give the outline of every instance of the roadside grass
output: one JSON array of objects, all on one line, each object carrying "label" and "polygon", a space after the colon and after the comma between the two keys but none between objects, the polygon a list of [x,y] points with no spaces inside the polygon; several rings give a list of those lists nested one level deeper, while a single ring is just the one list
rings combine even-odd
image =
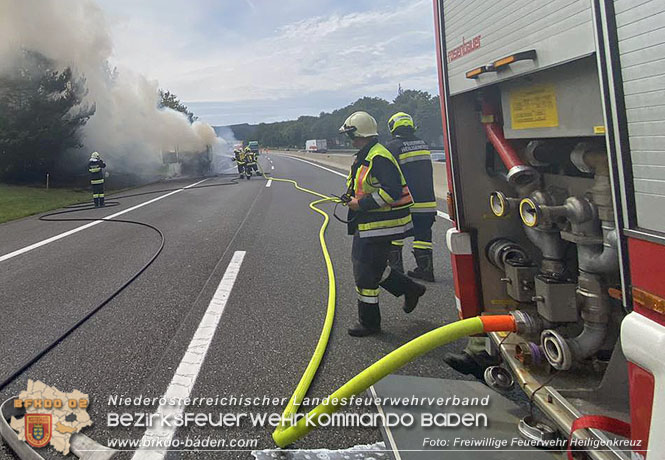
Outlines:
[{"label": "roadside grass", "polygon": [[55,188],[49,189],[25,186],[20,186],[0,184],[0,223],[40,213],[77,203],[91,200],[91,191],[77,189]]}]

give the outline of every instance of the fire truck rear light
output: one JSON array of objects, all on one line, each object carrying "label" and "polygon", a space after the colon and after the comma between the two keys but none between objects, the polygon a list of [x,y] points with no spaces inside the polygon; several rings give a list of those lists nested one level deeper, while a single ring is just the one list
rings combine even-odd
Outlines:
[{"label": "fire truck rear light", "polygon": [[492,66],[482,66],[466,72],[466,78],[473,79],[478,78],[481,74],[493,71],[495,70],[490,67]]},{"label": "fire truck rear light", "polygon": [[491,67],[495,70],[513,63],[518,61],[529,60],[535,60],[537,56],[535,49],[521,52],[502,58],[498,60],[494,61]]},{"label": "fire truck rear light", "polygon": [[633,287],[632,290],[633,297],[633,301],[638,305],[644,308],[646,308],[661,314],[665,314],[665,299],[662,298],[651,293],[635,287]]}]

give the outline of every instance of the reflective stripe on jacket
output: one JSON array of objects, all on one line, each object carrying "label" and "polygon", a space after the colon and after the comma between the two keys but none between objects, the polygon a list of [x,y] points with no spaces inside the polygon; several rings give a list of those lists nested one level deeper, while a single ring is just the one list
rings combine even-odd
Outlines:
[{"label": "reflective stripe on jacket", "polygon": [[392,155],[399,163],[413,198],[414,204],[410,212],[427,213],[436,213],[436,209],[437,205],[434,191],[433,174],[433,169],[431,159],[431,155],[428,144],[415,136],[397,136],[386,146]]},{"label": "reflective stripe on jacket", "polygon": [[349,233],[353,235],[357,229],[361,238],[378,238],[391,240],[404,237],[412,228],[412,222],[409,208],[412,204],[412,198],[403,175],[397,162],[388,150],[382,145],[375,141],[358,152],[354,163],[347,179],[347,193],[358,198],[360,210],[356,211],[349,210]]}]

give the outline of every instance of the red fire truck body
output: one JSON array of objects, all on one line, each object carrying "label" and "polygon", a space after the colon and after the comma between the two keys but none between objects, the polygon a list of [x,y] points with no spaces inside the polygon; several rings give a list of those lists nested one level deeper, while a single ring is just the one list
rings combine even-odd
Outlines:
[{"label": "red fire truck body", "polygon": [[[490,336],[493,345],[525,392],[560,431],[580,439],[595,439],[610,444],[620,420],[630,423],[633,458],[665,458],[665,1],[657,0],[434,0],[440,90],[445,139],[450,215],[454,224],[447,234],[460,318],[519,310],[527,333]],[[594,458],[626,458],[626,450],[608,447],[589,452]]]}]

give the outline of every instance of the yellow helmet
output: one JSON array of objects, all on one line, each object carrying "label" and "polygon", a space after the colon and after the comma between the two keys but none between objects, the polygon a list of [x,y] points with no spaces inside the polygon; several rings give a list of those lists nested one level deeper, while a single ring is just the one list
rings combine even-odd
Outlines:
[{"label": "yellow helmet", "polygon": [[407,127],[411,127],[409,128],[415,129],[415,125],[411,116],[404,112],[398,112],[391,116],[388,122],[389,129],[392,134],[397,128],[402,126]]},{"label": "yellow helmet", "polygon": [[93,152],[91,155],[90,159],[93,160],[98,160],[100,158],[100,154],[97,152]]},{"label": "yellow helmet", "polygon": [[377,123],[375,119],[368,113],[363,111],[357,111],[350,115],[339,129],[339,133],[346,134],[351,138],[356,137],[365,138],[367,137],[378,136]]}]

